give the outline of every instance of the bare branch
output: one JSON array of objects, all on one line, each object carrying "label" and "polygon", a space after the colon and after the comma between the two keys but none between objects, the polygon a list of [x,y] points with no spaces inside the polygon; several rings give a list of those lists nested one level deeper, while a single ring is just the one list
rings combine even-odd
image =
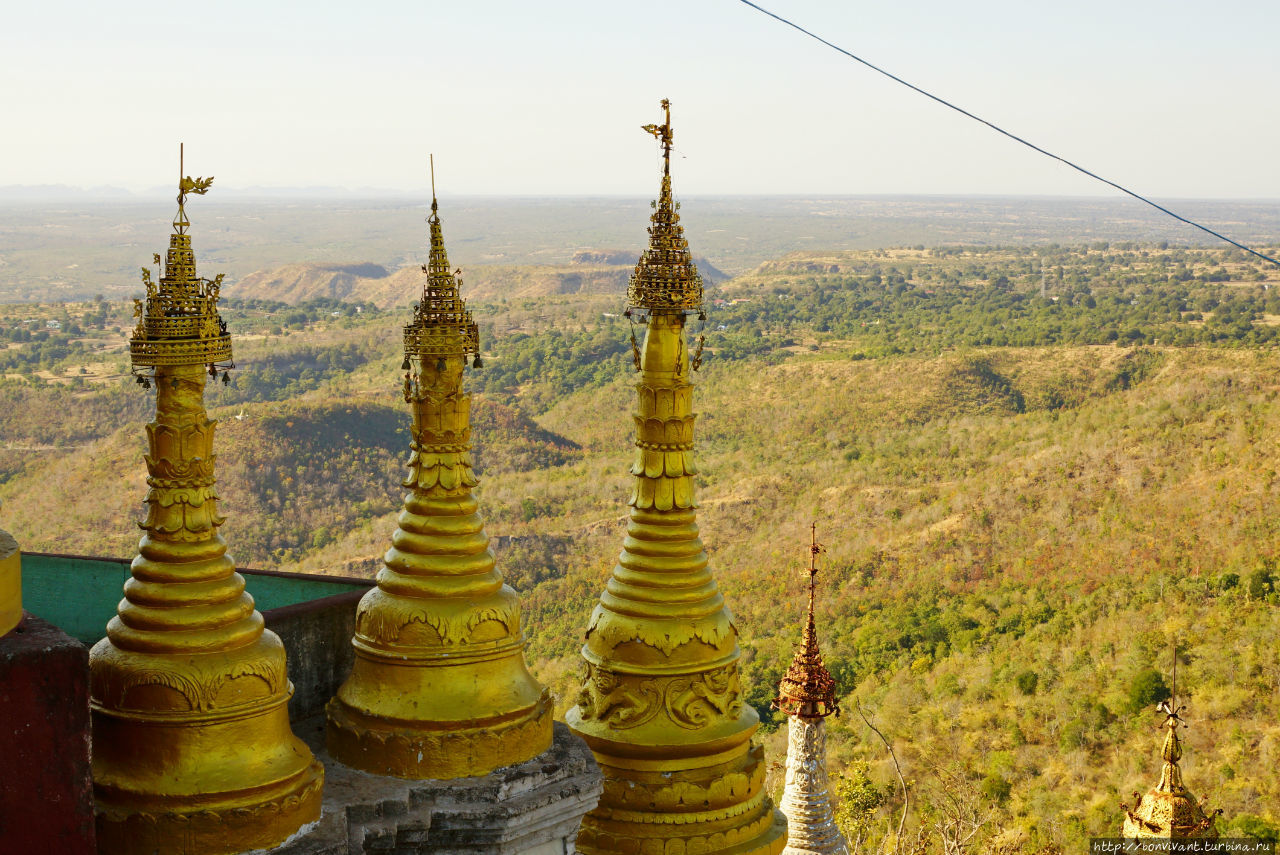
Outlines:
[{"label": "bare branch", "polygon": [[890,756],[900,783],[903,796],[903,809],[896,838],[901,841],[908,812],[909,798],[906,782],[892,746],[883,734],[869,719],[859,704],[855,700],[855,708],[867,727],[877,735],[885,746]]}]

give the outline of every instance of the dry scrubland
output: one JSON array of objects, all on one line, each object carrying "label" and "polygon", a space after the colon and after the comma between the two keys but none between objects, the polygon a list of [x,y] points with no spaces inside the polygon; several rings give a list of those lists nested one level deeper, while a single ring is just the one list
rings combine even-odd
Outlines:
[{"label": "dry scrubland", "polygon": [[[902,804],[885,750],[854,710],[859,705],[893,742],[911,790],[910,836],[923,829],[937,852],[948,829],[985,821],[969,848],[1070,846],[1119,827],[1119,802],[1158,779],[1159,717],[1153,713],[1177,643],[1180,694],[1190,695],[1184,772],[1192,789],[1245,833],[1280,826],[1280,598],[1277,594],[1280,351],[1269,337],[1271,280],[1249,263],[1216,252],[1065,248],[1049,265],[1014,250],[808,254],[769,264],[714,291],[708,363],[698,375],[700,526],[742,636],[747,700],[761,710],[773,761],[786,750],[767,705],[800,631],[801,572],[811,520],[827,545],[821,618],[825,654],[845,693],[846,715],[832,721],[831,763],[846,783],[847,820],[877,841]],[[472,373],[483,508],[504,571],[523,596],[532,665],[565,707],[573,702],[581,631],[621,543],[628,486],[631,380],[617,298],[585,296],[477,304],[489,350],[486,368]],[[237,384],[211,391],[227,539],[242,564],[322,573],[371,574],[393,528],[407,446],[407,411],[396,395],[398,312],[318,310],[286,322],[293,308],[245,305],[229,310],[239,330]],[[4,521],[26,548],[120,555],[133,551],[143,491],[144,392],[114,382],[0,384],[5,441],[32,444],[43,417],[87,412],[45,440],[59,449],[4,457]]]}]

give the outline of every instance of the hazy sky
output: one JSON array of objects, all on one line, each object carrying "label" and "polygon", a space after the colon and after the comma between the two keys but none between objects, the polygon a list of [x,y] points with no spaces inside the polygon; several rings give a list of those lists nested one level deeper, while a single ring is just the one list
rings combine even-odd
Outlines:
[{"label": "hazy sky", "polygon": [[[243,2],[65,2],[6,3],[0,26],[0,184],[112,185],[140,190],[173,183],[178,140],[186,141],[188,173],[218,176],[218,185],[425,189],[427,152],[435,152],[440,194],[654,194],[656,146],[638,125],[659,120],[658,99],[671,98],[676,129],[678,192],[694,194],[876,194],[881,193],[1115,195],[1110,191],[923,98],[733,0],[522,0]],[[1096,171],[1155,197],[1280,198],[1280,52],[1280,4],[1272,0],[1074,0],[915,0],[759,0],[764,5],[899,75]]]}]

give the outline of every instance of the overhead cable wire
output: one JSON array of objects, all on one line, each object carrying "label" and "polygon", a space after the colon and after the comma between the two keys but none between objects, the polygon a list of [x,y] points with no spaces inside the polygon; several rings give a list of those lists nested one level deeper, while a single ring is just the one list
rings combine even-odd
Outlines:
[{"label": "overhead cable wire", "polygon": [[788,26],[884,76],[989,128],[1041,154],[1059,162],[1087,176],[1110,186],[1154,208],[1175,219],[1202,231],[1280,268],[1280,261],[1201,224],[1185,217],[1115,182],[1101,176],[1065,158],[1053,153],[970,112],[903,79],[802,27],[794,22],[758,5],[750,0],[739,0],[744,4]]}]

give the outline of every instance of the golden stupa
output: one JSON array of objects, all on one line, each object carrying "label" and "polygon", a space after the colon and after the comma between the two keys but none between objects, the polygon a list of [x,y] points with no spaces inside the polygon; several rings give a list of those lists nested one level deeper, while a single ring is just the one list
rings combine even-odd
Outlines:
[{"label": "golden stupa", "polygon": [[17,627],[23,616],[21,575],[21,553],[15,539],[7,531],[0,531],[0,637]]},{"label": "golden stupa", "polygon": [[1156,786],[1146,794],[1134,793],[1135,803],[1133,809],[1121,804],[1125,814],[1122,835],[1127,838],[1218,839],[1215,820],[1222,810],[1205,813],[1191,792],[1185,788],[1178,762],[1183,754],[1177,731],[1182,722],[1180,715],[1182,708],[1177,706],[1172,698],[1159,704],[1159,710],[1165,714],[1164,726],[1167,730],[1162,749],[1163,766],[1160,779]]},{"label": "golden stupa", "polygon": [[672,197],[670,167],[672,141],[669,102],[663,101],[666,123],[644,127],[661,141],[664,157],[663,183],[651,222],[649,247],[639,260],[628,290],[629,312],[648,324],[642,347],[632,343],[639,377],[634,488],[627,534],[620,558],[590,619],[583,651],[587,666],[577,705],[566,714],[567,725],[590,745],[604,776],[604,791],[598,806],[584,818],[576,845],[583,855],[673,853],[719,855],[780,852],[785,844],[785,821],[764,790],[763,749],[752,741],[759,717],[743,700],[738,670],[737,632],[710,570],[695,520],[691,359],[685,337],[686,318],[702,310],[702,282],[694,266]]},{"label": "golden stupa", "polygon": [[477,484],[470,456],[470,397],[461,389],[464,364],[471,354],[479,365],[477,327],[459,294],[460,281],[450,270],[433,191],[427,279],[412,322],[404,328],[404,398],[413,407],[412,441],[404,509],[375,587],[359,603],[354,641],[356,657],[352,672],[328,707],[327,746],[334,759],[363,771],[414,779],[442,779],[484,775],[499,767],[525,762],[549,749],[552,738],[551,694],[527,672],[518,598],[498,573],[472,490]]},{"label": "golden stupa", "polygon": [[216,309],[222,275],[212,280],[197,277],[184,204],[188,194],[205,194],[213,179],[180,178],[177,215],[158,285],[144,267],[145,301],[135,300],[136,327],[131,340],[132,363],[140,385],[156,387],[156,420],[147,426],[148,512],[140,545],[116,615],[107,625],[107,636],[90,651],[93,769],[99,853],[236,853],[277,844],[320,816],[323,768],[290,730],[287,705],[291,692],[281,640],[267,631],[217,529],[225,521],[216,508],[214,426],[203,408],[206,378],[230,367],[231,341]]}]

